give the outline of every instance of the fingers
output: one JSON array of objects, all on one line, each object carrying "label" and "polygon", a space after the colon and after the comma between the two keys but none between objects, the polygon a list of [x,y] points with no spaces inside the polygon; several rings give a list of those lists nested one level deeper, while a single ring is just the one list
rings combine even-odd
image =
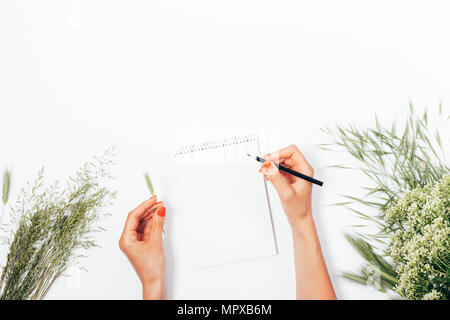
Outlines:
[{"label": "fingers", "polygon": [[145,220],[145,227],[144,225],[142,240],[145,241],[149,240],[151,235],[152,225],[153,227],[153,222],[156,220],[158,209],[163,206],[162,203],[163,202],[157,202],[152,209],[154,209],[154,210]]},{"label": "fingers", "polygon": [[281,149],[273,153],[269,154],[268,154],[264,157],[268,160],[273,160],[271,161],[280,160],[280,161],[296,157],[297,157],[296,154],[300,153],[299,149],[295,145],[291,145],[289,146]]},{"label": "fingers", "polygon": [[138,228],[141,218],[146,212],[146,210],[150,208],[155,204],[156,200],[156,196],[152,196],[152,197],[142,203],[128,214],[127,220],[126,220],[123,232],[122,237],[131,237],[135,238],[137,235]]},{"label": "fingers", "polygon": [[266,178],[274,187],[281,198],[285,198],[293,192],[291,187],[285,180],[276,166],[270,161],[265,161],[260,171],[260,172],[264,174]]},{"label": "fingers", "polygon": [[152,220],[152,224],[149,233],[149,241],[152,242],[161,241],[162,239],[162,234],[164,225],[166,208],[163,206],[159,206]]},{"label": "fingers", "polygon": [[158,207],[158,206],[162,205],[162,201],[161,201],[154,203],[152,207],[146,210],[145,214],[140,217],[141,221],[147,221],[151,219],[155,213]]},{"label": "fingers", "polygon": [[276,162],[287,166],[294,170],[299,171],[305,174],[312,175],[312,168],[298,148],[298,147],[294,145],[289,146],[281,149],[273,153],[268,154],[264,156],[264,159],[271,161],[275,161]]}]

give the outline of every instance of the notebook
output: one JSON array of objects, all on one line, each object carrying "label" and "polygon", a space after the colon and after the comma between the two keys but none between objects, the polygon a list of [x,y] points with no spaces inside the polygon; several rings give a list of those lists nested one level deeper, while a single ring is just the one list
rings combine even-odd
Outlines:
[{"label": "notebook", "polygon": [[195,268],[204,268],[277,254],[265,179],[258,171],[260,164],[248,157],[247,153],[258,154],[258,143],[255,135],[246,135],[180,147],[175,150],[174,157],[182,190],[182,197],[186,215],[188,240],[192,259]]}]

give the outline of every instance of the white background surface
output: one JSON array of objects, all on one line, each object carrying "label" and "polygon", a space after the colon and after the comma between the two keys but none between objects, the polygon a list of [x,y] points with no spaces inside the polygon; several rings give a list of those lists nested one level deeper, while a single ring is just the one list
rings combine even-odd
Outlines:
[{"label": "white background surface", "polygon": [[200,271],[192,270],[186,245],[178,183],[169,158],[175,137],[182,133],[195,137],[212,131],[219,132],[252,128],[260,131],[265,143],[262,152],[268,152],[292,143],[297,144],[316,169],[316,176],[327,182],[325,187],[314,191],[314,213],[328,266],[339,299],[377,299],[385,297],[372,289],[347,282],[338,276],[343,270],[356,270],[362,261],[341,235],[354,220],[346,210],[326,205],[341,200],[339,193],[356,191],[355,187],[367,181],[356,173],[326,170],[325,166],[347,159],[341,154],[326,154],[313,145],[329,141],[317,128],[336,123],[370,124],[376,112],[384,122],[407,114],[409,99],[420,108],[437,106],[441,100],[448,110],[450,87],[449,1],[225,1],[197,0],[131,1],[60,1],[1,0],[0,129],[0,167],[11,166],[13,170],[13,200],[21,184],[34,178],[38,169],[45,164],[49,179],[64,178],[92,155],[116,143],[118,153],[115,188],[120,192],[110,219],[105,222],[108,232],[98,236],[102,248],[91,250],[84,264],[91,272],[72,272],[72,276],[58,281],[47,298],[56,299],[140,299],[140,287],[136,275],[117,245],[126,214],[148,195],[141,172],[149,171],[159,196],[167,205],[166,247],[168,258],[169,298],[278,298],[291,299],[295,297],[293,258],[289,228],[273,189],[269,189],[279,255]]}]

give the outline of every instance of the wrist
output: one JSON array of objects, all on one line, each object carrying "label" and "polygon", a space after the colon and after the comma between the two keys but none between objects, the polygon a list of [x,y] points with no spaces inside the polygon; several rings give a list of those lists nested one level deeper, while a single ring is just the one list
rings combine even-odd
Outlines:
[{"label": "wrist", "polygon": [[144,300],[160,300],[165,299],[165,282],[163,277],[160,277],[155,279],[142,281],[142,285],[143,297]]},{"label": "wrist", "polygon": [[305,243],[309,246],[313,247],[315,242],[318,241],[318,237],[314,221],[312,216],[310,213],[302,217],[297,219],[291,223],[291,229],[294,242],[300,244]]},{"label": "wrist", "polygon": [[295,248],[300,248],[307,251],[311,254],[315,256],[320,256],[322,255],[318,236],[313,218],[311,214],[309,214],[299,219],[292,224],[291,223],[292,235]]},{"label": "wrist", "polygon": [[313,228],[314,226],[314,222],[312,217],[312,213],[310,211],[304,214],[305,215],[295,217],[289,220],[290,225],[292,233],[294,234],[303,233],[310,230],[312,226]]}]

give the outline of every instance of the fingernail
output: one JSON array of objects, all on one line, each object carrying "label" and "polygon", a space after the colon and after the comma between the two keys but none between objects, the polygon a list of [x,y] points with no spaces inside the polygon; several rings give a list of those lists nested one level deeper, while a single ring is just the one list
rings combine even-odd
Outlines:
[{"label": "fingernail", "polygon": [[162,201],[158,201],[160,202],[156,202],[154,205],[154,206],[158,206],[162,204],[164,202]]},{"label": "fingernail", "polygon": [[269,153],[264,156],[264,157],[268,157],[272,154]]},{"label": "fingernail", "polygon": [[263,167],[265,168],[269,168],[271,166],[271,162],[270,161],[266,161],[263,163]]},{"label": "fingernail", "polygon": [[164,217],[165,215],[166,208],[163,206],[162,206],[158,208],[157,213],[160,217]]}]

